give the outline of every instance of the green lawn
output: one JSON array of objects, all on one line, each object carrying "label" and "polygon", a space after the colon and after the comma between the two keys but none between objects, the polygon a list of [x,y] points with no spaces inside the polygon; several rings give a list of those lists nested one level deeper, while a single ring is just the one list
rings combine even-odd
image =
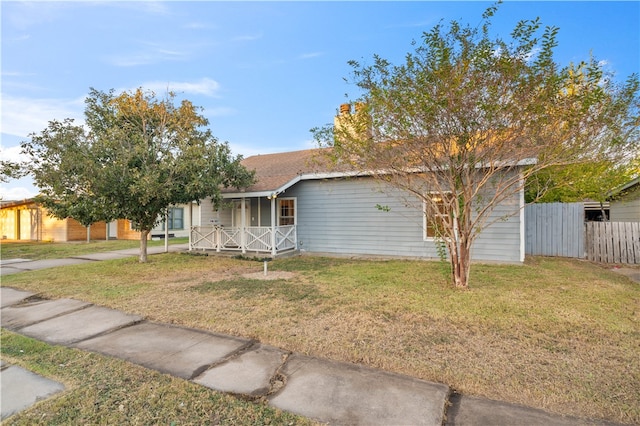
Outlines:
[{"label": "green lawn", "polygon": [[[93,240],[90,242],[61,242],[57,243],[45,242],[2,242],[0,245],[0,254],[3,259],[21,258],[34,260],[64,258],[94,253],[125,249],[138,248],[140,244],[139,240]],[[177,244],[188,243],[188,238],[173,238],[169,240],[169,244]],[[164,245],[164,240],[149,240],[147,246],[159,246]]]},{"label": "green lawn", "polygon": [[271,261],[268,268],[275,277],[288,271],[290,279],[260,280],[242,275],[262,271],[263,263],[246,260],[175,253],[152,256],[149,264],[139,264],[135,258],[81,265],[4,276],[1,284],[32,291],[51,298],[70,297],[138,314],[155,321],[166,322],[249,338],[303,354],[366,365],[449,385],[458,392],[527,405],[557,413],[632,424],[640,424],[640,286],[602,266],[579,260],[544,258],[530,258],[524,266],[473,265],[469,291],[450,289],[441,263],[413,261],[373,261],[301,256]]}]

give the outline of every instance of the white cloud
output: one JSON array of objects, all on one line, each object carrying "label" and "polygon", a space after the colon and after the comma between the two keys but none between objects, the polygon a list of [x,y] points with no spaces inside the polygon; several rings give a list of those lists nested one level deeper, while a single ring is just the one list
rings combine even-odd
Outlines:
[{"label": "white cloud", "polygon": [[61,2],[6,2],[10,4],[3,4],[3,25],[7,24],[15,30],[23,31],[40,25],[47,22],[53,22],[67,10],[69,5]]},{"label": "white cloud", "polygon": [[16,71],[9,71],[3,70],[0,74],[4,77],[23,77],[34,76],[37,74],[33,73],[27,73]]},{"label": "white cloud", "polygon": [[184,28],[189,29],[197,30],[204,29],[213,29],[218,27],[206,23],[198,22],[191,22],[184,25]]},{"label": "white cloud", "polygon": [[22,150],[20,146],[5,147],[3,146],[0,151],[0,157],[3,161],[20,162],[27,161],[27,156],[22,154]]},{"label": "white cloud", "polygon": [[199,80],[191,82],[171,82],[153,81],[144,83],[141,85],[144,90],[151,90],[157,94],[165,93],[169,90],[178,93],[201,95],[211,97],[218,97],[218,93],[220,89],[220,84],[215,80],[207,78],[203,78]]},{"label": "white cloud", "polygon": [[17,186],[6,186],[4,183],[0,189],[0,199],[5,200],[20,200],[32,198],[38,194],[38,190],[33,186],[29,187]]},{"label": "white cloud", "polygon": [[81,124],[83,120],[84,102],[84,97],[73,99],[36,99],[3,95],[2,100],[1,115],[2,133],[23,138],[34,132],[38,132],[46,128],[50,120],[62,120],[66,118],[72,118],[76,120],[77,124]]},{"label": "white cloud", "polygon": [[171,9],[169,7],[166,3],[161,1],[145,1],[141,2],[126,2],[122,3],[129,6],[132,5],[140,11],[150,13],[150,14],[167,15],[171,13]]},{"label": "white cloud", "polygon": [[148,50],[141,51],[133,53],[117,55],[111,55],[104,58],[111,65],[119,67],[130,67],[153,64],[161,62],[172,61],[182,61],[188,59],[190,52],[177,49],[166,48],[156,45],[148,44]]},{"label": "white cloud", "polygon": [[308,59],[318,57],[324,55],[324,53],[322,52],[312,52],[310,53],[306,53],[299,56],[300,59]]},{"label": "white cloud", "polygon": [[106,0],[104,1],[82,2],[70,2],[75,3],[84,4],[88,6],[103,6],[133,11],[136,15],[140,15],[142,13],[150,15],[170,15],[172,12],[167,2],[161,1],[120,1],[122,0],[112,1]]}]

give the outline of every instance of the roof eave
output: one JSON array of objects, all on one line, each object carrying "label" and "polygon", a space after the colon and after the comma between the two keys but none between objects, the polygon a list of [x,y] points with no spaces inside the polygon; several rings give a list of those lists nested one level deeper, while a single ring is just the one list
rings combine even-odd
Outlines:
[{"label": "roof eave", "polygon": [[[353,177],[360,177],[384,174],[386,173],[382,171],[342,171],[338,172],[323,172],[305,173],[298,175],[283,185],[279,187],[269,190],[245,192],[222,193],[222,199],[241,198],[250,198],[271,197],[279,195],[300,181],[313,180],[331,179]],[[524,166],[536,164],[536,159],[524,159],[509,165],[514,166]],[[424,172],[423,169],[417,168],[411,172]],[[476,165],[479,168],[487,166]],[[506,163],[501,167],[506,167]]]},{"label": "roof eave", "polygon": [[283,185],[279,187],[269,190],[246,192],[223,193],[222,195],[223,199],[236,198],[244,198],[269,197],[280,194],[297,183],[304,180],[316,180],[348,177],[363,176],[368,174],[360,172],[324,172],[322,173],[309,173],[298,175]]}]

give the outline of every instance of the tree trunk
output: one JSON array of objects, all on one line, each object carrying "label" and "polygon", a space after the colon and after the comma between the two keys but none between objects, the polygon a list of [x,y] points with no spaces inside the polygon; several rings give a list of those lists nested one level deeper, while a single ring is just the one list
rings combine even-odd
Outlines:
[{"label": "tree trunk", "polygon": [[91,225],[89,225],[86,227],[87,231],[87,238],[86,242],[89,243],[90,243],[90,235]]},{"label": "tree trunk", "polygon": [[146,263],[147,261],[147,239],[150,231],[148,230],[141,230],[140,233],[140,245],[139,262],[142,263]]},{"label": "tree trunk", "polygon": [[453,241],[448,244],[449,248],[450,256],[452,279],[454,287],[464,289],[468,289],[468,282],[470,267],[470,251],[464,243],[457,244]]},{"label": "tree trunk", "polygon": [[600,207],[602,219],[603,222],[608,222],[609,220],[606,214],[604,207],[603,202],[600,202]]}]

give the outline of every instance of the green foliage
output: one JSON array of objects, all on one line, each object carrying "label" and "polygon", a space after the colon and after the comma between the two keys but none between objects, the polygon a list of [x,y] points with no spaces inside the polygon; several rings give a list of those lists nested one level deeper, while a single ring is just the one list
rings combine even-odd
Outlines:
[{"label": "green foliage", "polygon": [[28,172],[25,167],[25,165],[20,163],[7,160],[0,160],[0,183],[6,183],[13,179],[19,179],[25,176]]},{"label": "green foliage", "polygon": [[436,251],[440,260],[439,264],[442,273],[446,280],[450,277],[452,272],[450,263],[448,262],[447,245],[441,238],[437,238],[434,242],[436,247]]},{"label": "green foliage", "polygon": [[41,133],[31,135],[31,141],[23,143],[24,152],[30,155],[34,179],[42,194],[39,199],[57,218],[73,217],[86,226],[97,221],[106,221],[118,218],[129,219],[141,233],[141,262],[146,260],[146,236],[169,206],[210,197],[216,202],[220,199],[220,188],[225,187],[245,187],[253,182],[254,176],[240,164],[241,156],[233,157],[227,143],[220,143],[205,126],[209,123],[189,101],[183,100],[178,106],[174,104],[175,95],[170,93],[163,99],[157,99],[154,94],[139,89],[132,93],[126,92],[116,95],[113,90],[107,93],[92,89],[86,101],[86,128],[73,124],[73,120],[53,121]]},{"label": "green foliage", "polygon": [[525,197],[526,202],[578,202],[588,200],[603,202],[607,201],[610,191],[632,180],[637,169],[630,164],[618,165],[613,164],[609,161],[601,161],[598,162],[568,164],[563,166],[551,167],[540,171],[528,179]]}]

